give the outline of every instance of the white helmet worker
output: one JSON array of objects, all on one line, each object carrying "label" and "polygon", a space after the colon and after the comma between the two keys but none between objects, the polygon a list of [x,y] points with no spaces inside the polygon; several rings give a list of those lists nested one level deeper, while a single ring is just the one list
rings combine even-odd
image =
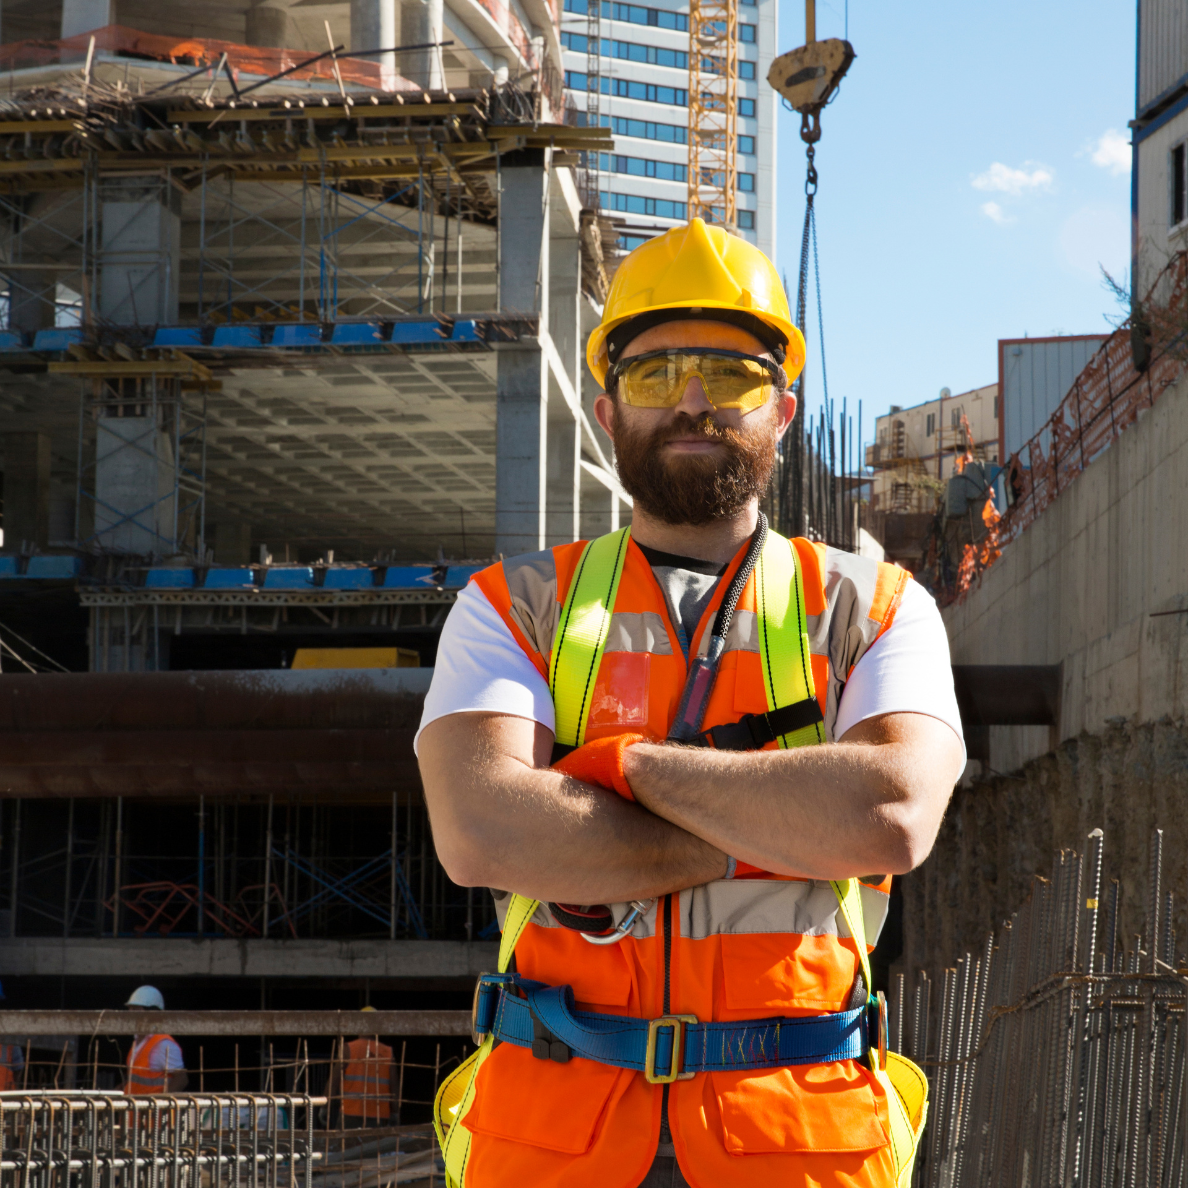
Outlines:
[{"label": "white helmet worker", "polygon": [[144,985],[135,990],[124,1005],[130,1008],[165,1010],[165,1006],[163,996],[157,988],[149,985]]}]

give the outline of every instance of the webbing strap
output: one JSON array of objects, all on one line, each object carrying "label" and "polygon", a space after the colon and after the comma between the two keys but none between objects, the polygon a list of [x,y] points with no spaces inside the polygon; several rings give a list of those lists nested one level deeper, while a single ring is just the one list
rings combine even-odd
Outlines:
[{"label": "webbing strap", "polygon": [[[760,653],[768,712],[799,703],[816,696],[812,673],[801,567],[792,541],[770,532],[756,567],[755,586]],[[780,749],[825,742],[822,725],[819,721],[779,736]]]},{"label": "webbing strap", "polygon": [[610,627],[611,617],[628,545],[629,527],[589,541],[582,553],[559,619],[551,657],[549,682],[555,709],[555,741],[563,746],[576,747],[583,744],[593,689]]},{"label": "webbing strap", "polygon": [[509,970],[516,945],[525,928],[539,906],[539,902],[513,893],[504,921],[498,958],[498,972],[505,973]]},{"label": "webbing strap", "polygon": [[[475,1018],[500,1041],[531,1049],[538,1034],[535,1021],[569,1049],[569,1054],[622,1068],[645,1072],[651,1041],[656,1073],[672,1073],[676,1027],[666,1019],[655,1025],[649,1020],[576,1010],[571,986],[552,986],[517,978],[481,982],[481,1000]],[[675,1053],[680,1074],[782,1067],[860,1058],[869,1050],[867,1008],[858,1009],[804,1018],[772,1018],[750,1021],[714,1022],[686,1022],[681,1029],[680,1051]]]}]

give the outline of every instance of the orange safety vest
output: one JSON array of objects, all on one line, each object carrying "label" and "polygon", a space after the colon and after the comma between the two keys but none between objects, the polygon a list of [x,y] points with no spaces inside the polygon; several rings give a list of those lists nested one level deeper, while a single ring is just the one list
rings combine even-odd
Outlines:
[{"label": "orange safety vest", "polygon": [[[127,1093],[134,1095],[162,1094],[166,1092],[166,1072],[152,1070],[150,1063],[153,1052],[159,1044],[173,1038],[167,1035],[158,1034],[149,1036],[137,1049],[135,1042],[129,1052],[127,1060]],[[169,1069],[170,1073],[181,1072],[181,1068]]]},{"label": "orange safety vest", "polygon": [[[882,1188],[896,1183],[885,1089],[863,1061],[698,1074],[662,1087],[631,1071],[583,1059],[554,1064],[512,1044],[500,1044],[482,1062],[462,1124],[471,1135],[462,1188],[636,1188],[655,1158],[665,1097],[677,1159],[692,1188],[748,1188],[760,1184]],[[856,944],[840,921],[836,895],[828,882],[777,876],[740,863],[735,877],[660,898],[621,943],[598,947],[559,923],[542,902],[515,946],[516,969],[525,979],[572,986],[578,1009],[646,1018],[685,1013],[703,1021],[735,1021],[844,1011],[867,1001]],[[642,551],[630,543],[613,606],[606,646],[594,683],[585,740],[633,731],[664,739],[678,707],[688,669],[661,590]],[[898,568],[796,538],[813,683],[825,717],[823,737],[832,737],[840,696],[855,664],[892,622],[909,575]],[[502,561],[473,578],[546,680],[559,617],[584,541]],[[752,574],[740,597],[703,724],[707,728],[768,711],[756,622],[756,579]],[[890,879],[875,875],[859,885],[870,948],[886,916]],[[734,557],[691,640],[691,655],[703,654],[718,606],[747,546]],[[628,905],[611,905],[618,920]]]},{"label": "orange safety vest", "polygon": [[390,1118],[391,1068],[393,1055],[392,1048],[373,1039],[358,1038],[346,1044],[347,1061],[343,1075],[342,1102],[341,1108],[344,1115],[384,1121]]},{"label": "orange safety vest", "polygon": [[8,1091],[16,1088],[16,1078],[13,1065],[14,1059],[14,1054],[19,1054],[20,1049],[14,1045],[0,1045],[0,1091]]}]

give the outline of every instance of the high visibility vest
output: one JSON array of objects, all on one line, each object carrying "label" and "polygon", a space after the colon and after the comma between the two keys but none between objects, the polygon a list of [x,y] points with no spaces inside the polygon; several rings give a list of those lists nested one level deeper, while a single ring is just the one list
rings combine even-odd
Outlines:
[{"label": "high visibility vest", "polygon": [[[468,1188],[635,1188],[656,1156],[664,1098],[678,1161],[693,1188],[750,1188],[756,1184],[876,1186],[906,1185],[924,1106],[923,1075],[911,1072],[907,1106],[881,1070],[860,1061],[699,1074],[661,1088],[633,1071],[582,1059],[554,1064],[513,1045],[488,1042],[442,1086],[438,1124],[450,1183]],[[851,1009],[868,999],[868,960],[886,913],[890,878],[836,883],[777,876],[740,863],[735,877],[660,898],[618,945],[593,945],[555,919],[548,906],[510,894],[497,901],[503,932],[500,965],[537,982],[572,985],[578,1009],[643,1018],[686,1014],[704,1022],[807,1016]],[[646,559],[623,532],[501,562],[474,579],[553,690],[557,741],[573,745],[630,730],[664,739],[678,708],[688,668],[663,596]],[[704,721],[707,728],[817,697],[826,721],[766,743],[765,750],[824,742],[852,667],[892,621],[909,575],[898,568],[771,533],[739,600]],[[743,547],[732,561],[691,640],[691,655],[704,655],[720,599],[747,550]],[[610,905],[617,922],[630,905]]]},{"label": "high visibility vest", "polygon": [[0,1046],[0,1091],[16,1089],[15,1060],[20,1053],[20,1049],[14,1045],[5,1044]]},{"label": "high visibility vest", "polygon": [[160,1043],[173,1039],[169,1035],[150,1035],[138,1048],[134,1044],[128,1055],[127,1062],[127,1093],[135,1095],[159,1094],[167,1092],[167,1074],[182,1071],[181,1067],[162,1071],[153,1071],[150,1063],[153,1052]]},{"label": "high visibility vest", "polygon": [[347,1116],[383,1121],[390,1118],[391,1070],[393,1053],[391,1047],[371,1039],[358,1038],[347,1043],[342,1092],[342,1113]]}]

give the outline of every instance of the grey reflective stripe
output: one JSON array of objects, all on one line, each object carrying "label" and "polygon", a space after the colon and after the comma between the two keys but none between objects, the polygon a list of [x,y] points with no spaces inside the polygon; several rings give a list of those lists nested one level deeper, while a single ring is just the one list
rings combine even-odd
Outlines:
[{"label": "grey reflective stripe", "polygon": [[512,613],[518,625],[538,653],[547,657],[552,649],[560,609],[557,600],[557,579],[554,556],[550,549],[506,559],[502,564],[512,603]]},{"label": "grey reflective stripe", "polygon": [[654,612],[617,612],[612,615],[604,652],[620,652],[647,653],[657,655],[669,655],[673,654],[666,624],[662,616]]},{"label": "grey reflective stripe", "polygon": [[[839,907],[836,895],[827,880],[793,881],[767,879],[744,879],[715,882],[680,892],[679,915],[681,935],[687,939],[700,940],[716,935],[783,934],[848,938],[851,934]],[[863,884],[860,889],[868,944],[876,941],[886,919],[888,895]]]}]

